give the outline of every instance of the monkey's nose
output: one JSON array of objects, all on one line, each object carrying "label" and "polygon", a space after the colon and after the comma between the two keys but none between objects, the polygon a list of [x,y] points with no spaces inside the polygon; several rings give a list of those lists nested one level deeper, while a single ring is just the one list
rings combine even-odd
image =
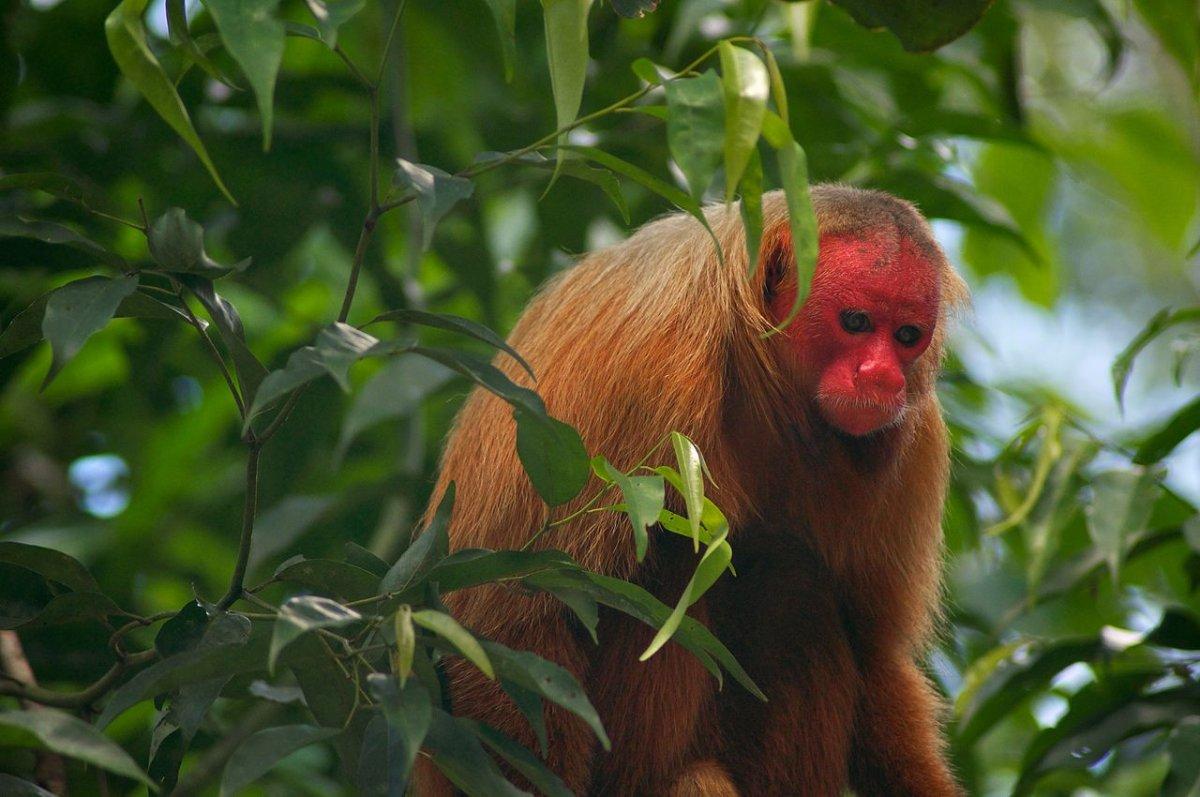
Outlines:
[{"label": "monkey's nose", "polygon": [[877,360],[867,360],[860,365],[856,376],[859,388],[869,390],[884,396],[894,396],[902,391],[905,386],[905,378],[902,372],[895,364]]}]

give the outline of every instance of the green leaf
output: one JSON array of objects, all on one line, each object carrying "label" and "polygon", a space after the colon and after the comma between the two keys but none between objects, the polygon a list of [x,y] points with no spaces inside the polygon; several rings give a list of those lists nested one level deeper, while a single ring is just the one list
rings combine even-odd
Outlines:
[{"label": "green leaf", "polygon": [[1157,474],[1153,469],[1138,468],[1129,470],[1111,470],[1098,474],[1092,481],[1093,499],[1086,509],[1088,532],[1097,548],[1104,556],[1114,581],[1118,580],[1120,564],[1126,548],[1126,541],[1145,531],[1158,491]]},{"label": "green leaf", "polygon": [[288,548],[323,518],[336,503],[336,497],[329,495],[291,495],[284,498],[259,515],[254,522],[253,533],[247,568],[252,571],[274,555]]},{"label": "green leaf", "polygon": [[767,69],[756,55],[747,49],[734,46],[727,41],[722,41],[719,48],[724,94],[724,158],[726,182],[725,202],[731,201],[753,154],[759,138],[770,92],[770,81]]},{"label": "green leaf", "polygon": [[516,443],[518,454],[524,468],[537,492],[548,505],[557,506],[566,503],[580,493],[586,484],[589,471],[589,461],[585,447],[577,431],[569,425],[545,415],[532,414],[517,407],[513,412],[516,423]]},{"label": "green leaf", "polygon": [[124,258],[74,230],[59,223],[14,217],[0,218],[0,238],[17,237],[38,240],[48,244],[67,246],[111,266],[124,270],[129,267]]},{"label": "green leaf", "polygon": [[60,583],[72,590],[82,592],[101,592],[100,587],[94,578],[82,564],[75,559],[54,549],[13,541],[0,541],[0,563],[14,564],[38,574],[49,580]]},{"label": "green leaf", "polygon": [[337,39],[339,28],[359,13],[365,6],[365,0],[305,0],[306,4],[316,20],[320,31],[320,38],[331,49],[337,45]]},{"label": "green leaf", "polygon": [[861,25],[869,29],[886,28],[899,40],[906,50],[917,52],[931,51],[962,36],[980,20],[992,0],[958,0],[948,3],[936,0],[830,0],[845,10]]},{"label": "green leaf", "polygon": [[27,747],[42,748],[64,756],[76,759],[116,774],[136,780],[157,791],[155,786],[145,773],[124,750],[106,737],[95,727],[57,709],[43,708],[37,711],[0,711],[0,746]]},{"label": "green leaf", "polygon": [[434,566],[428,573],[429,580],[437,583],[442,590],[448,592],[496,581],[524,577],[538,573],[564,569],[578,569],[579,565],[565,552],[550,549],[523,551],[508,550],[492,551],[481,549],[463,549],[453,553]]},{"label": "green leaf", "polygon": [[274,627],[268,658],[268,668],[273,674],[279,656],[283,649],[302,634],[319,629],[345,627],[361,620],[362,616],[357,612],[330,599],[317,596],[308,595],[289,598],[280,608]]},{"label": "green leaf", "polygon": [[360,600],[377,595],[380,578],[376,575],[346,562],[323,559],[302,559],[285,561],[275,572],[274,579],[284,583],[296,585],[318,593],[335,596],[350,601]]},{"label": "green leaf", "polygon": [[211,61],[190,34],[185,7],[185,0],[166,0],[165,7],[168,29],[171,40],[179,45],[182,53],[212,78],[236,90],[241,88]]},{"label": "green leaf", "polygon": [[210,621],[210,614],[198,600],[194,599],[184,605],[176,615],[168,619],[160,628],[155,637],[154,646],[161,657],[165,658],[191,649],[198,645],[204,636]]},{"label": "green leaf", "polygon": [[761,160],[757,150],[752,150],[746,169],[743,173],[741,184],[741,200],[739,204],[739,211],[744,225],[748,262],[748,273],[752,278],[757,269],[764,226],[762,204],[762,198],[764,181]]},{"label": "green leaf", "polygon": [[232,271],[244,271],[251,261],[247,258],[231,267],[223,266],[211,259],[204,249],[204,231],[201,225],[189,218],[183,209],[175,207],[169,209],[152,223],[147,233],[148,246],[152,257],[165,271],[179,273],[200,274],[211,279],[226,275]]},{"label": "green leaf", "polygon": [[469,661],[473,664],[489,679],[494,679],[495,675],[491,662],[478,641],[468,630],[464,628],[451,616],[442,612],[430,609],[412,612],[413,622],[447,640]]},{"label": "green leaf", "polygon": [[511,159],[510,162],[533,167],[559,175],[565,175],[589,182],[599,186],[613,203],[627,225],[630,220],[628,206],[621,191],[620,184],[615,175],[609,170],[588,165],[585,158],[568,154],[557,160],[551,160],[537,152],[530,152],[514,157],[509,153],[493,152],[483,152],[476,156],[475,164],[485,164],[502,159]]},{"label": "green leaf", "polygon": [[357,392],[345,416],[335,454],[337,460],[341,460],[352,443],[363,431],[386,420],[407,415],[417,411],[423,401],[447,383],[453,376],[453,372],[439,363],[411,354],[402,354],[387,361],[379,371]]},{"label": "green leaf", "polygon": [[[663,476],[628,476],[613,466],[605,459],[598,457],[603,471],[607,479],[615,483],[622,494],[625,506],[624,510],[630,519],[634,531],[637,560],[643,561],[647,549],[649,528],[657,523],[659,515],[663,511],[665,496],[665,482]],[[699,525],[697,512],[697,527]]]},{"label": "green leaf", "polygon": [[148,0],[124,0],[106,17],[105,32],[109,48],[120,70],[133,84],[155,110],[196,153],[212,177],[216,185],[231,203],[237,204],[224,184],[193,126],[187,111],[172,82],[167,76],[146,41],[146,31],[142,19]]},{"label": "green leaf", "polygon": [[555,703],[580,717],[592,730],[606,750],[610,749],[610,743],[598,715],[581,686],[570,672],[556,664],[527,651],[517,651],[495,642],[483,641],[482,645],[494,667],[497,675],[504,681],[510,681]]},{"label": "green leaf", "polygon": [[472,731],[472,726],[468,720],[456,718],[434,707],[424,746],[435,764],[455,786],[471,797],[519,797],[527,794],[505,780],[494,761],[484,750]]},{"label": "green leaf", "polygon": [[243,789],[268,772],[283,759],[294,752],[337,735],[342,730],[306,725],[289,725],[269,728],[253,734],[236,748],[226,764],[222,778],[220,794],[225,797],[242,793]]},{"label": "green leaf", "polygon": [[[41,341],[43,337],[42,326],[46,305],[52,292],[48,292],[37,299],[15,316],[0,335],[0,358],[16,353]],[[180,320],[190,323],[185,313],[174,305],[166,303],[144,293],[136,292],[122,300],[113,317],[130,317],[157,320]],[[207,322],[201,321],[201,325],[207,327]]]},{"label": "green leaf", "polygon": [[475,735],[494,751],[504,758],[515,769],[527,778],[540,794],[550,797],[571,797],[572,793],[558,776],[551,771],[527,749],[493,728],[476,721],[467,720]]},{"label": "green leaf", "polygon": [[448,528],[452,513],[455,495],[455,486],[452,482],[446,489],[430,522],[389,570],[380,583],[379,595],[404,591],[416,583],[447,555],[449,545],[448,538]]},{"label": "green leaf", "polygon": [[137,276],[114,278],[94,276],[72,282],[54,291],[48,298],[42,322],[42,334],[51,344],[53,355],[52,363],[42,385],[43,390],[70,360],[76,356],[90,336],[104,327],[113,317],[122,301],[136,290],[138,282]]},{"label": "green leaf", "polygon": [[108,597],[98,592],[81,591],[65,593],[57,595],[39,609],[35,615],[23,621],[11,622],[0,618],[0,628],[19,628],[26,629],[47,628],[92,620],[107,624],[110,617],[128,615]]},{"label": "green leaf", "polygon": [[435,167],[397,159],[398,167],[392,179],[395,185],[414,194],[421,218],[422,251],[428,250],[437,224],[456,204],[472,195],[474,186],[469,179],[449,174]]},{"label": "green leaf", "polygon": [[535,391],[518,385],[497,368],[486,361],[470,353],[436,347],[414,346],[411,351],[448,367],[508,402],[512,406],[535,416],[548,417],[544,403]]},{"label": "green leaf", "polygon": [[516,59],[515,10],[515,0],[486,0],[495,20],[502,51],[506,82],[511,83],[514,76],[514,64]]},{"label": "green leaf", "polygon": [[480,341],[509,355],[533,378],[533,370],[517,351],[510,346],[498,335],[488,327],[465,318],[449,314],[434,313],[415,309],[400,309],[386,312],[378,315],[364,326],[384,321],[391,321],[403,324],[416,324],[456,332]]},{"label": "green leaf", "polygon": [[1184,440],[1200,428],[1200,396],[1175,412],[1161,428],[1143,441],[1134,456],[1134,463],[1141,465],[1151,465],[1157,463],[1171,453]]},{"label": "green leaf", "polygon": [[722,157],[722,140],[725,133],[725,116],[721,79],[710,70],[694,78],[672,80],[665,84],[668,110],[667,127],[668,143],[672,156],[686,177],[693,198],[699,201],[710,184]]},{"label": "green leaf", "polygon": [[680,483],[674,484],[684,498],[696,550],[699,549],[699,531],[704,503],[703,459],[696,445],[687,437],[677,432],[671,432],[671,440],[677,463]]},{"label": "green leaf", "polygon": [[284,24],[273,16],[280,0],[206,0],[205,6],[212,16],[228,52],[242,69],[255,94],[262,121],[264,152],[270,149],[273,116],[273,98],[275,83],[284,52],[285,34]]},{"label": "green leaf", "polygon": [[344,545],[344,552],[346,562],[381,578],[387,573],[389,567],[385,561],[370,551],[351,541],[347,541]]},{"label": "green leaf", "polygon": [[411,607],[407,604],[402,604],[396,611],[393,621],[393,629],[395,641],[394,671],[403,687],[412,670],[416,640]]},{"label": "green leaf", "polygon": [[256,398],[258,389],[267,374],[266,369],[246,344],[244,330],[240,317],[235,307],[216,292],[211,280],[195,275],[181,275],[180,279],[198,299],[213,320],[221,338],[232,358],[243,400],[248,405]]},{"label": "green leaf", "polygon": [[809,190],[807,160],[804,150],[792,138],[786,124],[772,112],[767,112],[764,133],[777,153],[781,181],[784,189],[791,235],[795,272],[796,292],[792,307],[787,316],[778,325],[779,330],[786,327],[796,315],[807,299],[816,265],[818,250],[818,228]]},{"label": "green leaf", "polygon": [[1167,744],[1171,765],[1160,792],[1160,797],[1196,797],[1200,792],[1200,717],[1187,717],[1177,724],[1168,738]]},{"label": "green leaf", "polygon": [[351,366],[364,356],[373,353],[372,348],[380,343],[376,338],[348,324],[334,322],[319,333],[314,345],[300,348],[291,354],[284,368],[268,373],[259,385],[246,416],[245,425],[248,429],[251,420],[279,397],[324,375],[332,376],[344,391],[350,390],[348,373]]},{"label": "green leaf", "polygon": [[[589,57],[587,17],[593,0],[542,0],[547,56],[556,111],[557,129],[562,129],[575,121],[582,99]],[[560,149],[556,156],[560,163],[563,157]],[[565,141],[565,136],[560,136],[560,144]]]},{"label": "green leaf", "polygon": [[728,533],[727,524],[722,531],[715,531],[716,535],[708,545],[690,580],[684,589],[675,607],[644,652],[640,656],[641,661],[647,660],[665,645],[679,627],[688,608],[696,602],[715,582],[731,563],[732,551],[725,539]]},{"label": "green leaf", "polygon": [[430,727],[433,706],[429,695],[418,679],[412,679],[398,686],[395,679],[389,676],[375,673],[368,676],[368,687],[372,695],[380,704],[388,725],[387,762],[389,794],[404,794],[412,767]]},{"label": "green leaf", "polygon": [[0,190],[24,189],[42,191],[58,198],[70,201],[82,203],[85,199],[85,191],[77,182],[66,176],[55,172],[27,172],[10,174],[0,177]]}]

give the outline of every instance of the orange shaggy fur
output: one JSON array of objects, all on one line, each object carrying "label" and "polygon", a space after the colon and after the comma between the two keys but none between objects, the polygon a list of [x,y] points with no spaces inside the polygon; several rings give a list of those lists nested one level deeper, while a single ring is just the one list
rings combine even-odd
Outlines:
[{"label": "orange shaggy fur", "polygon": [[[460,620],[485,636],[547,657],[572,671],[588,691],[614,744],[606,755],[579,719],[548,705],[549,764],[578,795],[837,795],[848,785],[863,795],[952,795],[958,792],[940,751],[937,698],[915,663],[931,632],[939,595],[942,505],[948,477],[947,435],[933,388],[942,356],[943,323],[908,378],[908,410],[900,424],[860,440],[834,434],[816,415],[778,351],[784,336],[762,337],[772,324],[763,297],[786,272],[791,243],[782,195],[764,196],[765,230],[759,269],[749,280],[743,230],[736,208],[712,207],[706,213],[726,258],[719,263],[710,236],[691,217],[675,214],[647,224],[625,242],[590,255],[554,280],[532,301],[509,338],[538,374],[537,387],[551,413],[578,428],[590,452],[603,453],[619,468],[630,468],[672,429],[690,436],[704,453],[714,477],[709,493],[730,519],[738,577],[725,576],[689,613],[716,631],[770,698],[764,704],[733,684],[723,691],[688,653],[672,643],[644,664],[636,660],[653,631],[617,613],[602,614],[598,648],[560,604],[545,595],[527,596],[487,586],[452,594],[447,601]],[[458,488],[450,534],[453,547],[518,548],[541,526],[547,514],[517,460],[511,409],[502,401],[478,389],[466,401],[449,439],[433,505],[451,480]],[[637,582],[673,604],[696,562],[689,542],[654,536],[646,562],[638,564],[627,519],[612,513],[591,513],[544,536],[542,545],[565,550],[588,568]],[[821,236],[873,232],[911,241],[941,275],[942,319],[967,296],[913,206],[885,194],[838,186],[817,186],[812,191]],[[478,718],[536,750],[530,726],[500,689],[463,662],[452,659],[447,668],[455,712]],[[418,773],[418,794],[450,794],[450,786],[425,763]],[[496,361],[514,381],[529,383],[517,366],[503,356]],[[594,482],[566,511],[579,506],[597,488]],[[838,279],[819,266],[816,279]]]}]

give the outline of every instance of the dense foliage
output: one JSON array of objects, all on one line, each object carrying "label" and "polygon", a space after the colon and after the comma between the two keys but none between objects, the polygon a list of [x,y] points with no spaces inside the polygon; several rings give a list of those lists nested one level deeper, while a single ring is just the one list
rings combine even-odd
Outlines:
[{"label": "dense foliage", "polygon": [[[579,714],[604,741],[603,727],[575,679],[552,663],[474,636],[444,610],[444,592],[493,580],[554,594],[594,633],[599,611],[624,611],[660,629],[646,656],[674,638],[730,688],[755,690],[752,662],[739,662],[685,611],[729,566],[725,518],[704,495],[703,455],[682,435],[663,438],[676,466],[620,472],[487,360],[513,356],[500,338],[537,285],[572,258],[675,206],[700,218],[701,203],[738,197],[753,240],[763,187],[785,189],[802,276],[816,253],[807,181],[839,180],[884,188],[918,203],[982,297],[979,319],[964,318],[941,390],[954,435],[954,484],[947,508],[947,623],[927,665],[954,708],[947,730],[955,766],[970,793],[1195,794],[1200,787],[1200,535],[1192,435],[1200,425],[1192,362],[1200,319],[1194,268],[1200,235],[1200,21],[1190,0],[965,2],[640,0],[455,3],[395,0],[165,0],[7,2],[0,68],[0,441],[0,792],[39,794],[32,781],[76,794],[119,792],[401,794],[420,750],[470,794],[511,794],[488,750],[549,794],[564,791],[533,752],[446,709],[436,667],[441,656],[462,656],[502,683],[537,730],[545,700]],[[521,461],[552,514],[524,550],[445,552],[450,492],[415,542],[411,532],[428,499],[440,440],[471,383],[497,393],[514,407]],[[625,512],[641,553],[661,529],[696,539],[696,574],[675,607],[662,604],[635,585],[587,572],[553,548],[554,525],[591,510]],[[987,364],[1039,306],[1064,317],[1085,307],[1091,342],[1024,354],[1012,379]],[[1103,418],[1066,378],[1111,349],[1111,389],[1137,422]],[[986,310],[1000,285],[1012,318]]]}]

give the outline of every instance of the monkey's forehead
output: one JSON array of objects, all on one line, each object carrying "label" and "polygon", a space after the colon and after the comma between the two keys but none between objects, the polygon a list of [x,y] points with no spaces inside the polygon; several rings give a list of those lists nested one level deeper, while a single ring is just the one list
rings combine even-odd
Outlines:
[{"label": "monkey's forehead", "polygon": [[878,302],[907,305],[915,309],[935,310],[939,299],[941,276],[940,264],[931,259],[923,246],[893,227],[878,228],[852,233],[836,233],[823,235],[820,240],[817,270],[814,276],[814,291],[842,296],[857,293]]}]

